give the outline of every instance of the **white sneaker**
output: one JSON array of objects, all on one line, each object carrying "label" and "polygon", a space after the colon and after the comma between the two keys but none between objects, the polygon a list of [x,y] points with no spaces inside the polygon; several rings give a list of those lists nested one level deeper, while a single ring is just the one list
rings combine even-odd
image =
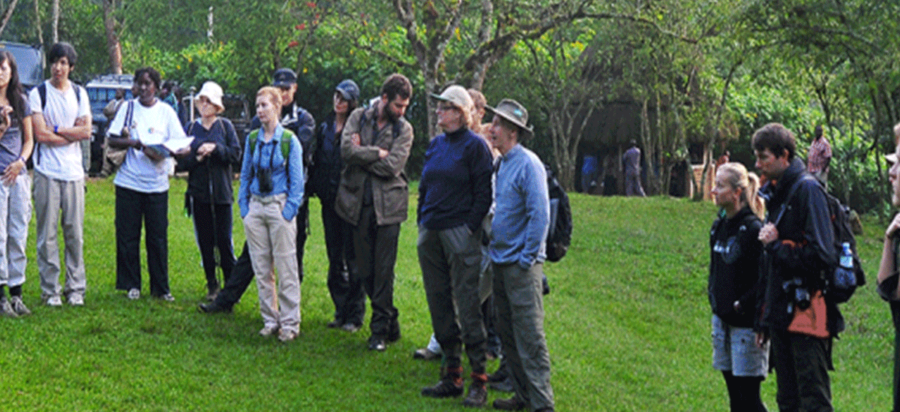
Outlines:
[{"label": "white sneaker", "polygon": [[164,301],[170,302],[175,301],[175,299],[173,295],[169,293],[157,297],[160,299]]},{"label": "white sneaker", "polygon": [[72,306],[82,306],[84,305],[84,301],[83,296],[79,294],[73,293],[68,296],[68,304]]},{"label": "white sneaker", "polygon": [[131,300],[136,300],[140,298],[140,289],[134,288],[133,288],[129,290],[127,294],[127,298]]},{"label": "white sneaker", "polygon": [[27,307],[22,300],[21,296],[12,296],[10,299],[10,303],[13,309],[18,316],[26,316],[31,314],[31,311]]},{"label": "white sneaker", "polygon": [[5,296],[0,299],[0,314],[7,317],[14,318],[18,317],[17,313],[13,310],[12,306]]},{"label": "white sneaker", "polygon": [[46,299],[45,303],[49,306],[54,307],[58,307],[62,306],[62,301],[60,296],[58,295],[53,295]]},{"label": "white sneaker", "polygon": [[268,327],[268,326],[263,328],[259,331],[259,335],[266,337],[270,336],[274,334],[278,331],[278,327]]}]

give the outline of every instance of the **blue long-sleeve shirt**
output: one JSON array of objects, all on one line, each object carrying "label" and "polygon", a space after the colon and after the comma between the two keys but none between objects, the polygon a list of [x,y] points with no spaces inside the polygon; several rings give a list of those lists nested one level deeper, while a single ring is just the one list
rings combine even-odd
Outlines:
[{"label": "blue long-sleeve shirt", "polygon": [[517,145],[501,157],[495,184],[495,212],[492,223],[492,238],[489,251],[492,262],[499,264],[516,264],[525,269],[546,259],[545,240],[549,225],[549,201],[546,172],[538,156],[520,145]]},{"label": "blue long-sleeve shirt", "polygon": [[491,183],[492,157],[485,141],[466,128],[440,135],[432,140],[425,154],[425,162],[419,187],[418,222],[428,230],[443,230],[466,224],[473,233],[477,231],[490,207],[492,199]]},{"label": "blue long-sleeve shirt", "polygon": [[[281,125],[277,125],[272,139],[268,142],[264,141],[263,130],[259,129],[255,148],[251,149],[249,135],[246,141],[241,170],[241,182],[238,201],[242,218],[246,217],[249,210],[250,195],[269,196],[284,193],[288,195],[281,215],[287,220],[294,219],[303,200],[304,184],[302,157],[302,147],[296,137],[292,133],[285,134],[285,130]],[[271,163],[273,191],[265,193],[261,192],[259,185],[258,170],[269,167]],[[281,139],[290,137],[291,141],[287,170],[281,147]]]}]

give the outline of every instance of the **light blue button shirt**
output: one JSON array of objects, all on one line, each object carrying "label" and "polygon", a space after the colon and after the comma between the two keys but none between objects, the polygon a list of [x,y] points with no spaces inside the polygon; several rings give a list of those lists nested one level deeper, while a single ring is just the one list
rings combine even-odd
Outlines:
[{"label": "light blue button shirt", "polygon": [[501,157],[495,183],[495,212],[492,224],[492,238],[490,246],[490,257],[493,262],[499,264],[517,264],[524,269],[529,269],[533,264],[545,261],[545,240],[549,225],[549,201],[546,172],[542,163],[537,155],[520,145],[517,145]]},{"label": "light blue button shirt", "polygon": [[[303,186],[304,180],[302,158],[302,147],[297,138],[292,134],[285,135],[285,130],[281,125],[277,125],[272,139],[268,142],[264,141],[263,130],[259,129],[255,147],[251,151],[249,137],[246,139],[241,171],[241,183],[238,196],[239,207],[242,218],[246,217],[249,210],[250,195],[269,196],[285,193],[288,197],[281,215],[287,220],[293,219],[296,215],[303,198]],[[271,192],[263,193],[260,189],[257,171],[261,168],[269,168],[271,158],[271,163],[273,188]],[[291,141],[287,170],[281,148],[281,140],[289,137]]]}]

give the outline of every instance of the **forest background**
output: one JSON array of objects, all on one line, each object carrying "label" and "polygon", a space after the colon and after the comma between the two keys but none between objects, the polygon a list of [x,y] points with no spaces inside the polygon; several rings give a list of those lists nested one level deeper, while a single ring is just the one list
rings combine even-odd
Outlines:
[{"label": "forest background", "polygon": [[749,141],[753,131],[767,122],[781,122],[797,134],[802,158],[816,124],[823,124],[834,149],[830,190],[859,211],[889,214],[886,171],[882,153],[893,151],[892,125],[900,120],[900,77],[895,56],[900,55],[899,2],[882,0],[632,0],[628,1],[554,0],[299,1],[293,0],[0,0],[0,39],[47,46],[57,40],[70,41],[81,54],[73,77],[84,83],[97,74],[131,72],[142,66],[152,66],[187,89],[213,79],[230,92],[252,97],[278,67],[293,67],[300,75],[300,102],[320,120],[329,112],[333,87],[343,78],[353,78],[361,87],[364,98],[376,97],[381,81],[391,72],[400,71],[414,82],[415,95],[407,116],[416,128],[416,140],[407,173],[418,176],[427,142],[434,132],[434,100],[427,97],[453,83],[482,90],[491,105],[508,96],[528,107],[538,138],[528,144],[556,171],[565,188],[576,189],[582,156],[595,153],[618,154],[633,138],[643,147],[648,193],[667,193],[674,168],[687,162],[709,166],[724,149],[753,169]]}]

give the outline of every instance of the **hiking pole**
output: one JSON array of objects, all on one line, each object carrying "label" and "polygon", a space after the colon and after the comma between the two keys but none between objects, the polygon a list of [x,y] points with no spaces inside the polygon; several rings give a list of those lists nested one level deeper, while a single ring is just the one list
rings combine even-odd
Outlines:
[{"label": "hiking pole", "polygon": [[[207,173],[211,216],[212,220],[213,247],[214,257],[214,268],[221,268],[221,252],[218,243],[218,224],[216,216],[215,208],[214,191],[212,175],[212,171],[210,155],[207,155],[206,162]],[[224,270],[222,270],[222,285],[224,286],[225,281],[224,276]],[[218,277],[216,277],[216,281],[218,282]],[[218,290],[222,290],[220,286]]]}]

